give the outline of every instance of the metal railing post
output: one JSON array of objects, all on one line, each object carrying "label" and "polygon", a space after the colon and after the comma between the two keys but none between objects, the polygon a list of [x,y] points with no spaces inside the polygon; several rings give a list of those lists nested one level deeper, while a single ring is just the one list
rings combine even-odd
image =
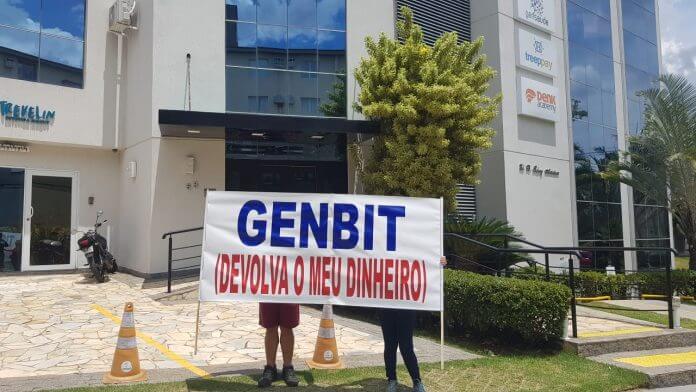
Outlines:
[{"label": "metal railing post", "polygon": [[667,296],[668,306],[669,328],[674,329],[673,304],[673,298],[672,273],[671,262],[667,262],[666,267],[666,291],[665,295]]},{"label": "metal railing post", "polygon": [[545,278],[548,283],[550,280],[550,268],[549,253],[546,253],[545,256]]},{"label": "metal railing post", "polygon": [[170,235],[168,241],[168,273],[167,292],[171,294],[172,274],[172,257],[173,241],[173,237],[174,236]]},{"label": "metal railing post", "polygon": [[575,290],[574,267],[573,260],[572,256],[569,256],[569,283],[571,290],[571,308],[572,330],[572,338],[578,338],[577,329],[577,324],[576,301]]}]

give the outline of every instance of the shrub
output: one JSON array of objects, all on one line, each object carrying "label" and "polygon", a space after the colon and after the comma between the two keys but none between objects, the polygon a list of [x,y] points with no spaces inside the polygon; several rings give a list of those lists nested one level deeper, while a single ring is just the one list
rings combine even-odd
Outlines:
[{"label": "shrub", "polygon": [[[626,274],[608,275],[604,273],[592,271],[581,271],[575,273],[575,292],[578,297],[610,296],[614,299],[628,298],[632,295],[651,294],[664,294],[666,289],[666,272],[641,272]],[[672,275],[672,284],[674,295],[684,295],[693,296],[696,292],[696,271],[684,270],[673,270]],[[543,270],[528,268],[515,269],[513,277],[524,280],[545,280]],[[551,281],[569,286],[567,275],[551,274]]]},{"label": "shrub", "polygon": [[567,287],[559,284],[528,280],[501,278],[453,270],[445,270],[445,310],[448,320],[449,326],[459,332],[467,331],[482,335],[517,336],[527,343],[537,343],[561,339],[570,302],[571,294]]},{"label": "shrub", "polygon": [[[445,236],[444,241],[446,254],[460,256],[452,258],[451,267],[480,272],[489,272],[477,267],[474,263],[467,263],[459,258],[463,257],[476,263],[484,265],[489,268],[502,270],[519,263],[526,262],[531,259],[527,254],[515,253],[502,254],[490,251],[480,246],[452,236]],[[463,235],[491,246],[501,248],[505,248],[505,241],[502,235],[509,235],[517,237],[524,237],[513,226],[506,221],[493,218],[484,217],[471,221],[460,217],[452,216],[445,221],[445,232]],[[502,236],[476,236],[481,234],[494,234]],[[514,247],[518,244],[509,243],[509,247]]]}]

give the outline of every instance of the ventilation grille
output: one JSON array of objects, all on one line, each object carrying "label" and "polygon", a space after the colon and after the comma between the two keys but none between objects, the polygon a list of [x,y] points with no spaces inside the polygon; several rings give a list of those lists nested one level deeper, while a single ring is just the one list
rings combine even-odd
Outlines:
[{"label": "ventilation grille", "polygon": [[456,212],[458,217],[464,218],[468,220],[472,220],[476,219],[476,191],[474,186],[470,185],[466,185],[460,184],[458,187],[458,191],[456,197],[456,203],[457,207]]},{"label": "ventilation grille", "polygon": [[408,6],[414,13],[414,19],[416,23],[422,27],[424,35],[424,41],[431,45],[444,33],[455,31],[458,35],[460,42],[471,41],[470,0],[396,0],[398,18],[403,19],[400,10],[402,6]]}]

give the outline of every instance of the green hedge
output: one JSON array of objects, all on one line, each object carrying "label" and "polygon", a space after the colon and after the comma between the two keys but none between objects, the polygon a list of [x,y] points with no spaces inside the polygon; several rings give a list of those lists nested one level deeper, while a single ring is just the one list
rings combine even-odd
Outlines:
[{"label": "green hedge", "polygon": [[445,270],[445,309],[449,327],[461,332],[467,331],[482,335],[492,335],[517,336],[526,342],[532,343],[561,339],[570,302],[571,294],[567,286],[539,281],[502,278],[454,270]]},{"label": "green hedge", "polygon": [[[589,272],[576,272],[575,276],[576,286],[576,295],[580,297],[609,296],[615,299],[628,298],[632,293],[636,295],[647,294],[664,294],[666,286],[666,272],[641,272],[629,274],[620,274],[609,276],[605,273]],[[673,270],[672,275],[672,285],[675,295],[684,295],[693,296],[696,292],[696,271],[684,270]],[[515,272],[513,276],[519,279],[537,281],[546,279],[544,275],[538,271],[536,273],[530,269],[525,268]],[[552,274],[551,281],[568,285],[568,276]]]}]

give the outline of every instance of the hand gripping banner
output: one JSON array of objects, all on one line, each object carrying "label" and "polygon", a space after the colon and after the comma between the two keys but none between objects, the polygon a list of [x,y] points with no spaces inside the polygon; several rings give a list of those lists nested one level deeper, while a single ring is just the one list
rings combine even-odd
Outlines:
[{"label": "hand gripping banner", "polygon": [[228,192],[210,192],[207,196],[200,285],[200,301],[230,301],[328,304],[441,311],[442,200],[438,199],[351,195]]}]

